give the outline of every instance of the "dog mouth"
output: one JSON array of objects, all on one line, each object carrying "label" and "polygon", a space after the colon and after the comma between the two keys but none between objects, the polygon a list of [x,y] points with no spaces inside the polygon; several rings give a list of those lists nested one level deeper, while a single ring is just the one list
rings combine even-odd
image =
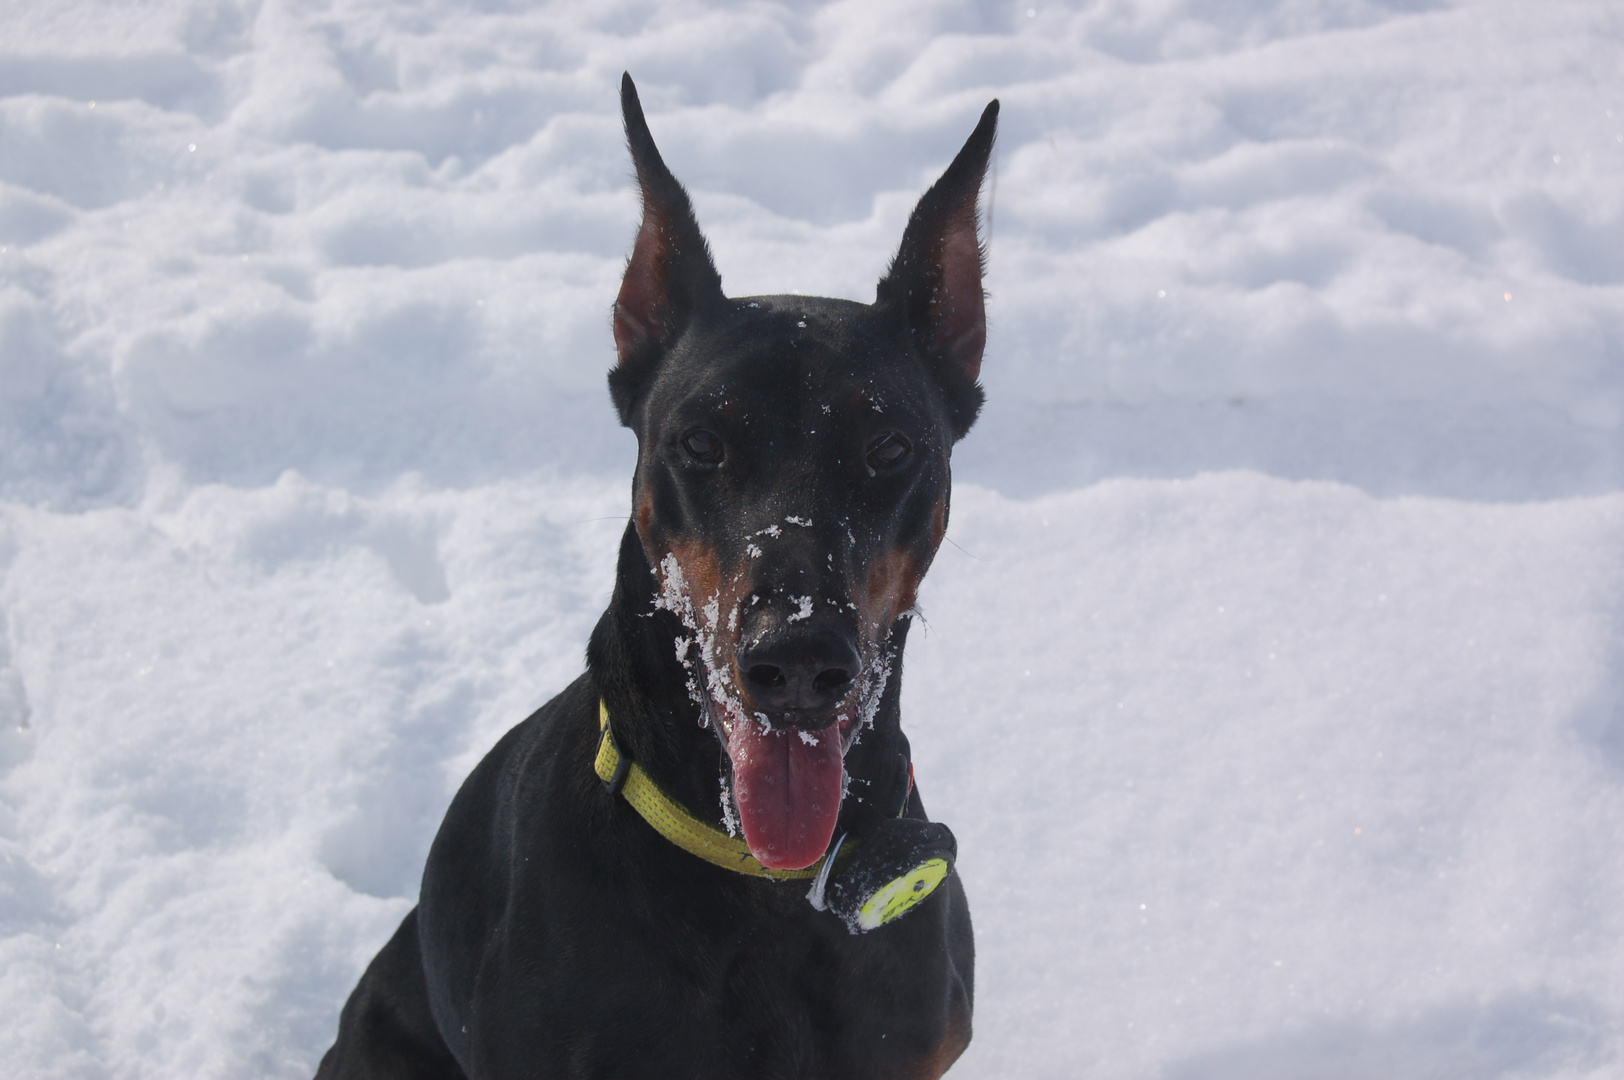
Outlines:
[{"label": "dog mouth", "polygon": [[714,710],[711,720],[729,760],[732,778],[731,791],[739,825],[753,856],[764,866],[774,869],[800,869],[815,863],[829,847],[837,823],[846,786],[844,755],[854,740],[858,724],[855,709],[835,716],[826,726],[814,730],[804,726],[774,726],[763,714],[723,717],[728,710]]},{"label": "dog mouth", "polygon": [[874,720],[893,668],[894,654],[889,643],[866,643],[859,676],[841,702],[813,717],[793,709],[771,714],[753,709],[735,682],[700,664],[700,680],[707,687],[701,703],[705,722],[717,736],[726,755],[730,782],[725,782],[722,797],[724,821],[731,832],[736,824],[757,861],[771,869],[802,869],[815,863],[827,851],[833,838],[848,785],[844,758]]},{"label": "dog mouth", "polygon": [[[866,726],[872,723],[892,668],[893,654],[888,643],[859,639],[858,654],[824,672],[828,679],[811,678],[812,701],[800,683],[782,699],[754,692],[757,683],[770,692],[775,684],[762,669],[788,660],[763,657],[739,671],[740,589],[707,590],[696,597],[676,556],[667,553],[657,568],[661,589],[654,606],[677,614],[686,632],[675,643],[677,660],[689,671],[688,690],[725,752],[729,777],[722,794],[723,820],[730,832],[741,831],[754,859],[769,869],[804,869],[817,861],[829,849],[848,784],[843,760]],[[817,694],[829,695],[839,686],[839,700],[815,702]]]}]

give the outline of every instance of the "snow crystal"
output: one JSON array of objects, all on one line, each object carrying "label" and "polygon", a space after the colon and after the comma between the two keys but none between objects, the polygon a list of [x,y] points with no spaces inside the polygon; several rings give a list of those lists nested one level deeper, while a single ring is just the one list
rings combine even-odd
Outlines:
[{"label": "snow crystal", "polygon": [[722,825],[728,836],[736,838],[740,835],[740,828],[735,809],[731,785],[727,778],[722,778],[719,797]]}]

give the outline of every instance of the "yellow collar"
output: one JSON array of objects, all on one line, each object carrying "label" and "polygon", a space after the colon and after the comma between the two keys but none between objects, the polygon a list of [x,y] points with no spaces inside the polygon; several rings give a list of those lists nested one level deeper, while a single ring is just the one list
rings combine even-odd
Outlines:
[{"label": "yellow collar", "polygon": [[804,869],[784,870],[767,868],[753,857],[746,842],[698,819],[662,791],[640,766],[620,753],[610,728],[606,704],[600,700],[600,739],[594,766],[596,773],[612,793],[619,793],[663,837],[685,851],[717,866],[750,876],[781,880],[809,880],[819,875],[827,856]]}]

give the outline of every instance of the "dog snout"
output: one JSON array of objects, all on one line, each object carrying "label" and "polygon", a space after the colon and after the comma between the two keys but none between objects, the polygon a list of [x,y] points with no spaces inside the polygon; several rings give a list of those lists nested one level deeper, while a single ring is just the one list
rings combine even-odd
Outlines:
[{"label": "dog snout", "polygon": [[860,672],[860,658],[851,636],[827,625],[802,628],[790,627],[771,632],[745,646],[737,655],[737,665],[746,690],[755,705],[773,715],[773,723],[812,728],[827,726],[830,712],[847,696]]}]

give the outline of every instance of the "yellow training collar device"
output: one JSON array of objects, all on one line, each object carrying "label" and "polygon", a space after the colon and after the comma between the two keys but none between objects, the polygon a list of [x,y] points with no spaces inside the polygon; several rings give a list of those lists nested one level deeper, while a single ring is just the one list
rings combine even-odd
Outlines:
[{"label": "yellow training collar device", "polygon": [[872,930],[901,916],[932,893],[951,870],[945,858],[931,858],[879,888],[859,908],[856,918],[859,930]]},{"label": "yellow training collar device", "polygon": [[621,755],[610,728],[606,704],[600,700],[600,739],[594,765],[596,774],[613,792],[617,790],[648,824],[669,841],[685,851],[715,865],[746,875],[781,880],[810,880],[818,875],[827,856],[806,868],[786,870],[766,868],[751,854],[747,843],[697,819],[662,790],[636,763]]},{"label": "yellow training collar device", "polygon": [[621,753],[615,741],[606,704],[600,699],[600,737],[593,769],[610,793],[622,795],[637,813],[664,838],[685,851],[712,864],[741,874],[777,880],[812,880],[807,899],[816,911],[829,911],[843,921],[852,933],[865,933],[905,915],[933,893],[951,872],[957,845],[945,824],[905,818],[906,800],[897,818],[884,820],[867,832],[861,846],[841,833],[831,850],[810,867],[794,870],[769,869],[752,856],[746,842],[696,818],[668,795],[633,761]]}]

